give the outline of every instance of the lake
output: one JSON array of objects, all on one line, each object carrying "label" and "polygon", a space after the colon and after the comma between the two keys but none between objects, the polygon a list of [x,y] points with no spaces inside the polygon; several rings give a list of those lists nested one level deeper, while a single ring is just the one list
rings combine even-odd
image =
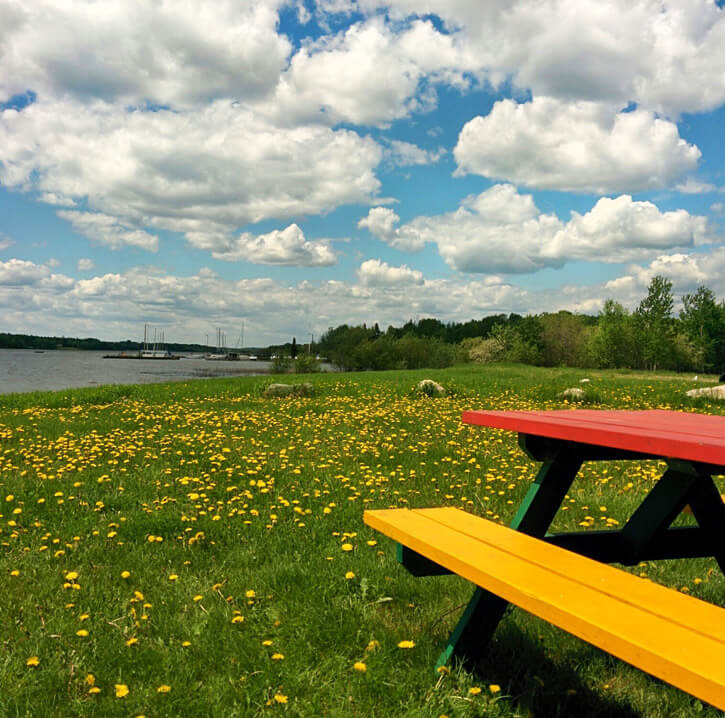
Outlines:
[{"label": "lake", "polygon": [[114,384],[132,384],[166,382],[200,378],[258,375],[267,374],[272,363],[267,361],[209,361],[198,355],[184,355],[178,360],[128,359],[113,359],[103,358],[107,351],[84,351],[48,350],[40,353],[32,350],[0,349],[0,394],[53,390]]}]

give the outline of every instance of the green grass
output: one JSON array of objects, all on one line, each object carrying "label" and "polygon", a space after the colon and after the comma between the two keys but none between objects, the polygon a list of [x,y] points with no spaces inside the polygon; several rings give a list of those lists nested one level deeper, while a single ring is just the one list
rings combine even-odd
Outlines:
[{"label": "green grass", "polygon": [[[396,563],[392,544],[361,523],[365,507],[452,505],[508,523],[538,468],[519,451],[514,434],[461,425],[460,412],[469,408],[563,408],[562,389],[584,385],[586,406],[597,408],[666,408],[722,414],[721,404],[684,398],[692,377],[537,369],[519,366],[465,367],[439,371],[284,377],[280,381],[313,381],[317,393],[312,398],[264,399],[261,392],[276,378],[225,379],[0,397],[0,565],[4,594],[0,607],[3,649],[0,659],[0,714],[4,716],[271,716],[279,714],[309,716],[682,716],[719,714],[681,692],[520,611],[507,613],[477,677],[452,666],[450,674],[434,676],[432,667],[472,588],[458,577],[412,578]],[[554,528],[604,527],[626,519],[663,469],[657,462],[589,465],[572,490]],[[631,570],[723,606],[725,581],[713,560],[650,563]],[[437,380],[450,391],[445,398],[417,397],[411,389],[424,376]],[[129,694],[117,698],[115,685],[126,685]],[[414,641],[414,648],[398,648],[402,640]]]}]

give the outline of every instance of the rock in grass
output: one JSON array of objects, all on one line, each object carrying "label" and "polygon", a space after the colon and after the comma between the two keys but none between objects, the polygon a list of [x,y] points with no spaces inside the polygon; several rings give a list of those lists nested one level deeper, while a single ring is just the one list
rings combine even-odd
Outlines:
[{"label": "rock in grass", "polygon": [[687,397],[702,397],[720,400],[725,399],[725,384],[720,386],[695,389],[693,389],[686,392]]},{"label": "rock in grass", "polygon": [[293,384],[275,383],[268,386],[263,393],[263,398],[271,398],[292,396],[303,397],[312,396],[314,393],[314,388],[311,383],[305,382],[306,383]]},{"label": "rock in grass", "polygon": [[443,386],[431,379],[424,379],[419,382],[416,387],[416,392],[431,397],[435,397],[444,396],[446,392]]},{"label": "rock in grass", "polygon": [[569,399],[581,399],[585,397],[585,392],[582,388],[578,387],[572,387],[564,390],[560,395],[561,397]]}]

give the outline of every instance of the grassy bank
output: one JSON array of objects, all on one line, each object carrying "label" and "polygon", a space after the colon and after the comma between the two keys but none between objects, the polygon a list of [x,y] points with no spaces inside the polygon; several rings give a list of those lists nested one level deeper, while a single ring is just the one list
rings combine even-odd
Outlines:
[{"label": "grassy bank", "polygon": [[[569,406],[557,395],[568,386],[585,386],[589,408],[667,408],[722,413],[722,406],[684,398],[692,378],[495,366],[422,372],[311,376],[317,393],[311,398],[263,399],[262,390],[273,378],[226,379],[0,397],[0,570],[6,592],[0,604],[3,650],[0,666],[0,715],[163,716],[300,715],[359,716],[501,716],[554,715],[682,716],[719,714],[682,693],[519,611],[511,611],[500,627],[479,678],[457,670],[435,677],[431,668],[472,589],[458,577],[412,578],[396,564],[392,544],[361,524],[364,507],[453,505],[508,523],[538,468],[519,451],[514,434],[462,426],[459,415],[464,408],[561,408]],[[627,517],[662,470],[657,463],[592,465],[575,485],[555,528],[612,527]],[[650,563],[631,570],[725,606],[725,581],[713,560]],[[422,377],[434,378],[450,390],[445,398],[416,397],[411,390]]]}]

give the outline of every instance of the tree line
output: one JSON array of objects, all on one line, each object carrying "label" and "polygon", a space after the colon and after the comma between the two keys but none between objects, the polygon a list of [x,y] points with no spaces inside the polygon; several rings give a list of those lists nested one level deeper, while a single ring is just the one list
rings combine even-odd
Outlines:
[{"label": "tree line", "polygon": [[693,293],[682,296],[682,308],[675,317],[672,283],[666,276],[657,275],[650,282],[647,294],[632,312],[611,298],[606,301],[599,315],[591,316],[562,311],[532,315],[500,314],[462,323],[444,323],[434,318],[409,321],[401,327],[390,327],[383,333],[377,325],[339,326],[328,330],[313,348],[344,370],[436,368],[463,362],[513,361],[542,366],[563,366],[589,368],[619,368],[711,372],[721,373],[725,368],[725,302],[718,301],[711,289],[702,285]]}]

